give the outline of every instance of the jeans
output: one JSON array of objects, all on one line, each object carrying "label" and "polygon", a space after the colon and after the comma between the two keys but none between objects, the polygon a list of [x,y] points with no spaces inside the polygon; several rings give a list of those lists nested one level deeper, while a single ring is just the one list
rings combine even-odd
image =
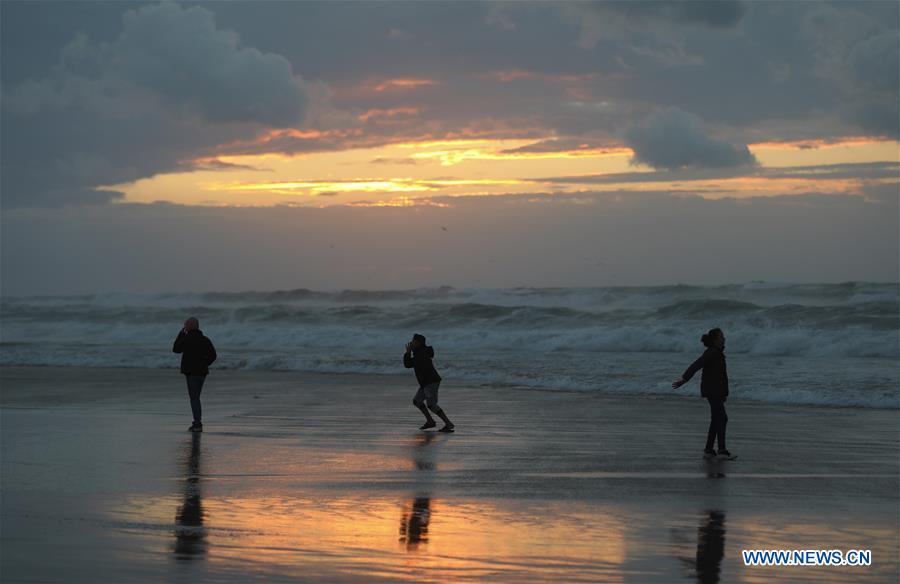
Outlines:
[{"label": "jeans", "polygon": [[717,438],[719,450],[726,450],[726,427],[728,419],[724,405],[724,399],[718,398],[707,398],[710,406],[711,419],[707,437],[706,450],[712,450],[714,442]]},{"label": "jeans", "polygon": [[201,407],[200,396],[206,376],[204,375],[185,375],[186,379],[191,408],[193,416],[193,420],[195,424],[201,424],[201,417],[202,411]]}]

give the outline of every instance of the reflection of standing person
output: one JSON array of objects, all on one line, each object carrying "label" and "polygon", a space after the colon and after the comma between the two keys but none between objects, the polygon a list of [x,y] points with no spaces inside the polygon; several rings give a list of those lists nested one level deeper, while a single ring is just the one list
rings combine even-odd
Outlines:
[{"label": "reflection of standing person", "polygon": [[173,345],[173,352],[182,354],[180,372],[185,375],[193,418],[193,422],[189,430],[195,432],[202,432],[202,414],[200,396],[205,379],[209,372],[209,367],[218,357],[211,341],[205,336],[199,328],[199,323],[196,318],[191,317],[186,320]]},{"label": "reflection of standing person", "polygon": [[724,554],[725,536],[724,513],[717,511],[709,511],[708,515],[698,529],[698,536],[695,566],[698,583],[704,584],[716,584],[720,581],[721,564]]},{"label": "reflection of standing person", "polygon": [[413,400],[414,405],[422,412],[426,419],[425,423],[420,429],[434,428],[436,424],[429,411],[441,418],[445,425],[438,431],[450,433],[454,431],[454,425],[449,419],[438,404],[438,391],[442,379],[435,369],[432,361],[434,354],[433,347],[427,346],[425,337],[419,334],[415,334],[411,342],[406,345],[403,362],[406,368],[413,368],[419,384],[419,388]]},{"label": "reflection of standing person", "polygon": [[710,407],[711,417],[704,454],[704,458],[711,458],[717,455],[713,447],[717,439],[718,443],[718,455],[724,457],[733,457],[726,447],[726,427],[728,419],[724,404],[729,393],[725,354],[725,336],[721,329],[715,327],[701,337],[701,342],[708,348],[695,362],[691,364],[681,377],[672,384],[673,389],[677,389],[689,380],[697,371],[702,369],[701,386],[701,395],[707,399]]},{"label": "reflection of standing person", "polygon": [[201,436],[198,432],[191,435],[191,441],[185,463],[186,480],[185,484],[182,504],[176,512],[175,545],[174,550],[177,557],[186,559],[206,552],[205,532],[203,528],[204,514],[202,506],[199,475],[200,471],[200,446]]}]

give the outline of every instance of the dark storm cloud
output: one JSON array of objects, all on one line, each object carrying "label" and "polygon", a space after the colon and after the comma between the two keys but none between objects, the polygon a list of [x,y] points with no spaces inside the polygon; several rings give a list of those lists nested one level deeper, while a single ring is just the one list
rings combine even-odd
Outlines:
[{"label": "dark storm cloud", "polygon": [[900,138],[900,116],[898,116],[898,102],[900,102],[900,33],[896,30],[881,33],[863,40],[854,45],[847,56],[847,63],[857,90],[860,94],[846,109],[847,115],[864,129],[871,133],[896,139]]},{"label": "dark storm cloud", "polygon": [[686,2],[678,0],[670,1],[650,1],[584,2],[586,8],[600,12],[619,13],[633,20],[652,20],[701,25],[713,28],[729,29],[738,25],[746,11],[745,3],[739,0],[694,0]]},{"label": "dark storm cloud", "polygon": [[835,5],[826,4],[816,5],[805,13],[800,20],[800,32],[810,46],[813,59],[813,73],[819,78],[829,82],[838,100],[835,112],[838,118],[869,135],[881,136],[896,139],[900,136],[900,121],[898,115],[900,105],[900,37],[897,12],[900,7],[897,3],[848,3]]},{"label": "dark storm cloud", "polygon": [[113,41],[96,43],[81,33],[60,50],[58,62],[48,73],[2,89],[3,206],[72,204],[109,201],[121,195],[95,187],[99,185],[129,181],[178,168],[191,156],[226,139],[247,134],[254,127],[299,124],[309,102],[304,81],[293,75],[290,63],[282,57],[243,46],[234,32],[217,29],[212,12],[198,7],[184,9],[174,4],[159,4],[124,12],[120,33]]},{"label": "dark storm cloud", "polygon": [[[702,126],[686,128],[690,155],[678,159],[651,136],[643,154],[660,165],[726,165],[748,160],[742,144],[780,140],[821,139],[860,135],[897,136],[897,2],[816,3],[654,2],[549,3],[403,2],[223,2],[183,8],[173,4],[139,6],[116,3],[5,3],[2,7],[3,153],[3,204],[58,204],[80,200],[107,201],[110,196],[91,189],[183,167],[184,160],[217,152],[307,152],[421,139],[455,137],[559,137],[560,143],[619,144],[629,128],[651,127],[653,113],[673,107],[703,120]],[[323,134],[301,138],[285,133],[272,140],[255,140],[272,127],[297,128],[300,120]],[[396,77],[430,79],[434,85],[378,92],[371,88]],[[419,112],[403,117],[358,119],[371,110],[407,109]]]},{"label": "dark storm cloud", "polygon": [[241,46],[237,33],[216,28],[213,14],[204,8],[196,7],[184,9],[175,4],[167,3],[142,7],[124,12],[121,33],[114,42],[96,44],[81,33],[60,50],[59,61],[49,76],[21,83],[5,95],[5,105],[15,113],[34,114],[45,108],[67,107],[71,105],[104,110],[117,105],[116,99],[132,98],[163,99],[165,106],[185,110],[213,122],[253,122],[274,125],[292,125],[301,121],[307,100],[302,82],[293,76],[291,64],[279,55],[265,54],[254,48]]},{"label": "dark storm cloud", "polygon": [[680,110],[673,108],[655,113],[643,123],[630,127],[625,135],[625,142],[634,150],[634,161],[656,168],[670,169],[691,168],[715,168],[744,166],[756,163],[755,157],[751,154],[746,145],[736,145],[711,137],[704,131],[701,121],[696,117]]}]

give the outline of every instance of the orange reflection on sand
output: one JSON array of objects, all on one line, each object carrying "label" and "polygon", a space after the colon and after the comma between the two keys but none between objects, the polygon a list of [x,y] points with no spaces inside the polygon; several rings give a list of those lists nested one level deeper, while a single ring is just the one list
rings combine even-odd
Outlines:
[{"label": "orange reflection on sand", "polygon": [[[441,496],[436,474],[453,468],[442,461],[444,437],[431,432],[405,441],[391,454],[310,449],[299,451],[293,444],[262,450],[252,448],[229,454],[246,463],[239,474],[216,474],[202,462],[198,439],[185,443],[185,461],[169,496],[135,496],[112,509],[112,518],[123,531],[146,538],[145,550],[192,562],[201,561],[210,573],[233,573],[250,580],[262,577],[324,581],[383,578],[393,581],[480,581],[496,577],[542,581],[623,581],[622,567],[625,562],[628,518],[621,508],[588,503],[447,498]],[[198,517],[187,525],[191,535],[203,540],[202,553],[185,553],[185,503],[198,510]],[[348,486],[335,488],[326,483]]]},{"label": "orange reflection on sand", "polygon": [[[370,492],[341,497],[325,491],[298,492],[290,489],[277,495],[208,497],[203,501],[207,547],[203,559],[212,566],[243,571],[249,577],[269,574],[316,579],[341,576],[381,577],[399,581],[440,580],[482,580],[500,575],[507,578],[523,575],[532,580],[574,579],[585,581],[623,581],[619,569],[626,559],[626,523],[606,510],[555,503],[491,502],[475,500],[444,500],[425,494],[414,494],[405,499]],[[127,515],[141,524],[161,525],[171,521],[180,502],[174,497],[133,502]]]}]

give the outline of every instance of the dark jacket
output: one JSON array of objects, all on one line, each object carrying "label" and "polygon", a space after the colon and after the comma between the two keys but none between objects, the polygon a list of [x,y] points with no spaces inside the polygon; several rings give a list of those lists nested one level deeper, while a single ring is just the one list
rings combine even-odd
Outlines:
[{"label": "dark jacket", "polygon": [[209,374],[208,367],[216,360],[217,354],[212,343],[198,328],[185,334],[182,330],[177,336],[172,349],[174,353],[182,354],[180,370],[182,374],[194,376]]},{"label": "dark jacket", "polygon": [[724,351],[716,347],[709,347],[696,361],[689,366],[682,376],[685,381],[689,380],[698,370],[702,369],[701,386],[701,395],[706,398],[724,399],[729,395],[728,378]]},{"label": "dark jacket", "polygon": [[404,366],[407,368],[414,368],[415,373],[418,383],[422,387],[432,383],[440,382],[442,379],[434,367],[432,361],[434,354],[433,346],[426,346],[423,348],[413,351],[411,355],[404,353]]}]

